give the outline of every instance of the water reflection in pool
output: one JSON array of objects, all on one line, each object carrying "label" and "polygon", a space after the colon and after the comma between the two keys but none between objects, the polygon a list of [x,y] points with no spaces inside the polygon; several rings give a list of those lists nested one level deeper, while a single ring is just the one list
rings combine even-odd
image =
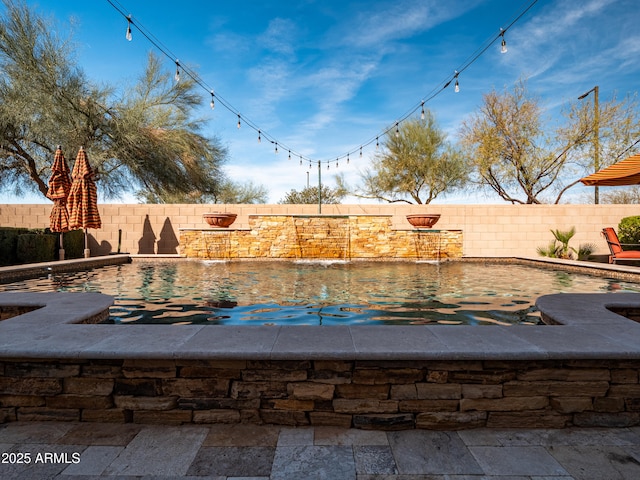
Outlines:
[{"label": "water reflection in pool", "polygon": [[542,294],[565,292],[640,291],[640,285],[611,279],[519,265],[465,262],[421,263],[397,262],[216,262],[186,261],[152,262],[136,261],[131,264],[107,267],[73,274],[62,274],[0,286],[4,290],[57,291],[97,291],[115,296],[117,300],[111,310],[111,320],[118,324],[132,323],[237,325],[306,324],[314,325],[399,324],[428,324],[503,325],[540,323],[540,317],[534,305],[536,298]]}]

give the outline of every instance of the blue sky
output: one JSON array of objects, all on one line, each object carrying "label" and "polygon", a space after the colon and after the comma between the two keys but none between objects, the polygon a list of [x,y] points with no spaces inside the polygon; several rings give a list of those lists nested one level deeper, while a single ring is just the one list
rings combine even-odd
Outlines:
[{"label": "blue sky", "polygon": [[[183,64],[191,68],[229,104],[269,136],[307,158],[325,160],[338,158],[376,137],[419,104],[532,3],[528,0],[412,0],[380,1],[321,0],[220,2],[149,0],[120,0],[115,2]],[[601,101],[637,92],[640,75],[640,16],[637,0],[539,0],[505,35],[509,52],[501,55],[498,41],[459,76],[460,92],[454,94],[453,85],[425,104],[454,142],[461,122],[480,107],[483,93],[510,88],[520,79],[527,79],[529,91],[537,96],[552,117],[583,93],[599,84]],[[125,41],[127,22],[106,0],[78,1],[40,0],[29,2],[44,13],[55,17],[63,34],[72,28],[78,46],[77,59],[91,80],[124,86],[131,84],[142,71],[149,50],[159,53],[134,27],[132,42]],[[270,142],[257,143],[257,133],[246,125],[237,130],[237,116],[218,104],[213,112],[209,107],[210,95],[203,89],[202,115],[208,119],[204,134],[218,137],[230,152],[225,169],[231,179],[267,185],[270,203],[278,202],[288,190],[306,186],[309,161],[300,166],[298,156],[289,161],[286,147],[277,156]],[[375,152],[375,143],[363,149],[363,157],[352,153],[349,161],[322,165],[323,181],[332,186],[335,173],[343,173],[350,183],[358,182],[358,172],[367,167]],[[473,193],[437,198],[436,203],[503,202],[497,197]],[[317,166],[314,162],[308,179],[317,185]],[[0,202],[26,201],[0,195]],[[173,59],[166,58],[166,68],[174,71]],[[574,188],[574,196],[584,189]]]}]

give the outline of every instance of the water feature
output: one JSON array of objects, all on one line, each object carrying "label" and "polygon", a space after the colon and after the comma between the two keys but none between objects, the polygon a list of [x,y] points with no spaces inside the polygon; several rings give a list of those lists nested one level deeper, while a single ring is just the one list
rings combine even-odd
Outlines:
[{"label": "water feature", "polygon": [[410,262],[279,261],[248,261],[236,262],[187,260],[165,262],[136,260],[131,264],[107,267],[70,274],[59,274],[0,286],[0,290],[31,291],[97,291],[115,296],[117,301],[111,309],[111,320],[119,325],[132,323],[234,325],[302,324],[317,325],[372,325],[442,324],[487,325],[535,324],[541,321],[534,305],[535,299],[543,294],[565,292],[640,291],[640,285],[602,277],[535,268],[526,265],[465,262],[422,263]]},{"label": "water feature", "polygon": [[429,259],[431,261],[438,261],[441,257],[440,232],[439,230],[425,230],[421,229],[419,230],[415,230],[415,235],[414,235],[416,251],[416,258],[419,260]]},{"label": "water feature", "polygon": [[349,247],[350,231],[349,218],[344,216],[327,216],[323,217],[311,216],[298,216],[291,218],[294,224],[295,232],[296,244],[298,248],[297,258],[302,259],[340,259],[345,260],[349,259]]}]

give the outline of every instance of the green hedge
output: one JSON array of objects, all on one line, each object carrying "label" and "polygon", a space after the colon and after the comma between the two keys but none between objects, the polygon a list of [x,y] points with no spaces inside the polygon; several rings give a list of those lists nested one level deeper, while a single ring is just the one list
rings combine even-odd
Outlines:
[{"label": "green hedge", "polygon": [[[6,227],[0,227],[0,266],[5,266],[58,260],[60,245],[60,234],[52,232],[48,229],[33,229]],[[65,259],[84,258],[84,234],[82,229],[64,233],[63,241],[65,252]]]},{"label": "green hedge", "polygon": [[57,255],[56,248],[56,240],[55,236],[50,234],[26,233],[18,236],[16,254],[19,263],[33,263],[54,261]]},{"label": "green hedge", "polygon": [[[83,230],[74,230],[63,234],[63,243],[65,251],[65,259],[84,258],[84,234]],[[57,242],[57,249],[59,249],[59,234],[56,234]]]},{"label": "green hedge", "polygon": [[19,263],[17,255],[17,244],[19,235],[24,234],[29,232],[29,230],[25,228],[0,227],[0,266],[14,265]]},{"label": "green hedge", "polygon": [[[621,243],[626,244],[633,244],[637,245],[640,244],[640,216],[632,216],[628,217],[622,218],[618,226],[618,236]],[[626,247],[628,248],[637,249],[637,247]]]}]

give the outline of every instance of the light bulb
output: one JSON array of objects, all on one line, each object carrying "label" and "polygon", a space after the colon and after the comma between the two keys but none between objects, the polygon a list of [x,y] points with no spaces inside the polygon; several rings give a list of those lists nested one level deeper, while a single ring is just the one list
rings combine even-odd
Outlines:
[{"label": "light bulb", "polygon": [[258,143],[261,143],[261,132],[262,131],[258,130]]},{"label": "light bulb", "polygon": [[176,71],[174,77],[174,79],[176,83],[180,81],[180,74],[179,67],[180,65],[178,60],[176,60]]},{"label": "light bulb", "polygon": [[397,139],[400,135],[398,122],[396,122],[396,126],[395,135]]},{"label": "light bulb", "polygon": [[379,141],[377,136],[376,138],[376,151],[380,150],[379,149]]},{"label": "light bulb", "polygon": [[291,152],[289,149],[288,154],[288,160],[291,160]]},{"label": "light bulb", "polygon": [[362,158],[363,154],[362,150],[362,146],[361,145],[360,150],[359,157]]},{"label": "light bulb", "polygon": [[211,90],[211,97],[210,108],[213,110],[215,107],[214,92],[215,91]]},{"label": "light bulb", "polygon": [[350,160],[350,158],[349,153],[347,156],[346,163],[349,164]]},{"label": "light bulb", "polygon": [[127,26],[126,37],[125,35],[126,40],[131,41],[132,41],[131,21],[131,16],[130,14],[127,18],[128,23]]},{"label": "light bulb", "polygon": [[275,154],[278,154],[279,153],[278,148],[278,144],[276,141],[275,146]]},{"label": "light bulb", "polygon": [[421,104],[421,120],[424,120],[425,118],[424,101]]},{"label": "light bulb", "polygon": [[241,127],[241,118],[240,114],[238,114],[238,118],[237,127],[239,130]]},{"label": "light bulb", "polygon": [[458,79],[456,78],[455,86],[454,88],[454,92],[458,93],[460,90]]},{"label": "light bulb", "polygon": [[507,48],[506,41],[504,37],[505,31],[501,29],[501,34],[500,34],[502,38],[501,43],[501,52],[502,54],[507,53]]}]

